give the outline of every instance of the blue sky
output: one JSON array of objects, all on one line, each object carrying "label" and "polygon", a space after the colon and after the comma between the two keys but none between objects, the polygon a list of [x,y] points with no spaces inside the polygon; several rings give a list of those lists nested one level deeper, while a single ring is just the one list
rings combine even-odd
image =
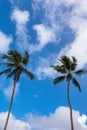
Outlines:
[{"label": "blue sky", "polygon": [[[53,80],[58,74],[49,66],[58,64],[58,58],[63,55],[71,56],[75,56],[78,61],[78,65],[77,69],[83,68],[87,68],[87,9],[86,4],[87,6],[87,0],[54,0],[21,0],[1,0],[0,3],[0,56],[5,53],[10,49],[15,49],[23,54],[26,49],[31,56],[30,57],[29,65],[27,67],[30,71],[34,73],[35,77],[35,80],[31,81],[24,74],[21,78],[20,81],[17,85],[15,95],[12,111],[8,127],[9,130],[53,130],[70,130],[69,121],[69,110],[67,102],[67,94],[66,96],[67,83],[65,82],[57,85],[53,85]],[[77,78],[81,85],[82,89],[81,94],[71,83],[71,100],[73,108],[73,115],[75,126],[75,130],[87,130],[87,124],[86,126],[87,118],[87,84],[86,86],[87,79],[87,75]],[[1,122],[0,125],[0,129],[3,130],[3,128],[10,100],[13,84],[13,80],[6,79],[3,75],[0,79],[0,118]],[[0,72],[1,70],[4,68],[0,68]]]}]

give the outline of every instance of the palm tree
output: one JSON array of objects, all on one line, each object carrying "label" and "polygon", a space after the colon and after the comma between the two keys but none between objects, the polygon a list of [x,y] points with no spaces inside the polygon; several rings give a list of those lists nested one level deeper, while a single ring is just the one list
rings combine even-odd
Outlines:
[{"label": "palm tree", "polygon": [[0,71],[0,75],[5,74],[7,74],[7,78],[11,78],[13,77],[14,82],[14,86],[12,92],[11,99],[9,107],[7,116],[4,128],[4,130],[8,129],[7,128],[8,123],[10,115],[10,114],[12,107],[13,100],[16,86],[16,84],[19,80],[22,73],[25,73],[31,80],[35,78],[34,77],[33,73],[32,73],[25,68],[25,67],[28,63],[30,55],[29,55],[26,51],[24,56],[23,56],[18,52],[14,50],[10,50],[6,53],[8,54],[3,54],[2,57],[2,59],[5,59],[5,62],[0,63],[1,64],[6,66],[6,69],[1,72]]},{"label": "palm tree", "polygon": [[73,58],[71,59],[68,57],[64,55],[65,56],[63,56],[58,60],[62,63],[60,64],[62,65],[50,66],[54,68],[53,69],[62,74],[62,75],[55,78],[53,82],[55,84],[60,83],[62,81],[66,80],[68,82],[67,91],[67,97],[68,103],[70,110],[70,116],[71,130],[74,130],[73,117],[72,111],[72,107],[70,99],[70,82],[72,81],[73,84],[77,87],[80,92],[81,90],[81,88],[79,83],[73,75],[74,74],[81,76],[83,74],[87,73],[87,70],[81,69],[77,71],[76,70],[77,65],[77,61],[75,57],[71,57]]}]

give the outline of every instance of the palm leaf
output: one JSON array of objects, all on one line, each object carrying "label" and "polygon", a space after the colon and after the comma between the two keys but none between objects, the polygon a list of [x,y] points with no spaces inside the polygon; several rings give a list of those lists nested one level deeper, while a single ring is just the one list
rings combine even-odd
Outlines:
[{"label": "palm leaf", "polygon": [[29,55],[27,51],[25,51],[25,57],[23,57],[22,62],[22,63],[26,65],[28,63],[30,55]]},{"label": "palm leaf", "polygon": [[60,65],[62,66],[57,66],[59,65],[55,66],[50,66],[52,67],[54,67],[52,68],[58,72],[65,74],[66,72],[66,68],[65,70],[64,66]]},{"label": "palm leaf", "polygon": [[33,73],[32,73],[26,69],[24,68],[22,68],[22,72],[24,72],[31,80],[35,78],[34,77]]},{"label": "palm leaf", "polygon": [[0,72],[0,75],[5,74],[10,72],[12,68],[10,67],[11,68],[7,68],[7,69]]},{"label": "palm leaf", "polygon": [[80,76],[86,73],[87,73],[87,70],[81,69],[77,71],[75,71],[75,74]]},{"label": "palm leaf", "polygon": [[14,50],[10,50],[8,51],[8,55],[9,55],[13,56],[15,61],[19,63],[20,61],[21,63],[22,58],[21,54],[18,52]]},{"label": "palm leaf", "polygon": [[65,75],[63,76],[61,76],[54,79],[53,83],[55,84],[59,83],[65,79]]},{"label": "palm leaf", "polygon": [[21,54],[18,52],[14,50],[9,50],[8,53],[8,55],[20,57],[21,60]]},{"label": "palm leaf", "polygon": [[76,68],[77,64],[76,63],[72,63],[71,66],[71,71],[74,71]]},{"label": "palm leaf", "polygon": [[80,92],[81,90],[81,88],[79,83],[73,76],[72,80],[73,84],[77,87]]},{"label": "palm leaf", "polygon": [[70,71],[71,67],[72,62],[70,58],[64,55],[65,56],[63,56],[59,59],[62,64],[63,64],[68,71],[69,69]]},{"label": "palm leaf", "polygon": [[14,70],[10,72],[7,76],[7,78],[11,78],[13,75],[14,77],[17,71],[17,69],[14,69]]},{"label": "palm leaf", "polygon": [[1,62],[0,65],[6,65],[8,67],[13,67],[14,65],[14,63],[6,62]]},{"label": "palm leaf", "polygon": [[2,57],[2,59],[5,59],[11,62],[14,62],[14,58],[13,57],[6,54],[3,54]]},{"label": "palm leaf", "polygon": [[72,56],[73,62],[74,63],[76,64],[77,63],[77,59],[76,58]]}]

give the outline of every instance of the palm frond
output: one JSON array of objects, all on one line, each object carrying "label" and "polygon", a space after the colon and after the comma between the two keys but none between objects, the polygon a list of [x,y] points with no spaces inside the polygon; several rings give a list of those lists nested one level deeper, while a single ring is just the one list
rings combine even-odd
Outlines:
[{"label": "palm frond", "polygon": [[71,69],[73,72],[75,70],[77,66],[77,62],[76,58],[72,56],[72,60]]},{"label": "palm frond", "polygon": [[75,63],[77,63],[77,59],[73,56],[72,55],[73,63],[77,64]]},{"label": "palm frond", "polygon": [[13,57],[6,54],[3,54],[2,57],[2,59],[5,59],[11,62],[14,62],[14,58]]},{"label": "palm frond", "polygon": [[12,68],[10,68],[12,67],[8,68],[0,72],[0,75],[9,73],[9,71],[10,73]]},{"label": "palm frond", "polygon": [[55,66],[51,66],[52,68],[58,72],[65,74],[66,72],[66,68],[65,70],[64,66],[60,65],[62,66],[57,66],[59,65]]},{"label": "palm frond", "polygon": [[68,71],[69,69],[70,71],[72,62],[71,59],[69,57],[64,55],[65,56],[63,56],[59,59],[62,64],[63,64]]},{"label": "palm frond", "polygon": [[29,55],[27,51],[25,51],[25,55],[22,60],[22,63],[26,65],[27,65],[27,64],[29,60],[30,55]]},{"label": "palm frond", "polygon": [[72,80],[73,84],[77,87],[80,92],[81,90],[81,88],[79,83],[73,76]]},{"label": "palm frond", "polygon": [[87,72],[87,70],[81,69],[77,71],[75,71],[75,74],[80,76],[86,74]]},{"label": "palm frond", "polygon": [[10,55],[14,56],[15,55],[21,58],[21,54],[15,50],[9,50],[8,53],[8,55]]},{"label": "palm frond", "polygon": [[6,65],[8,67],[13,67],[14,65],[14,63],[6,62],[1,62],[0,65]]},{"label": "palm frond", "polygon": [[7,76],[7,78],[10,78],[15,76],[17,71],[17,69],[15,69],[11,71]]},{"label": "palm frond", "polygon": [[74,71],[76,69],[77,65],[78,64],[72,63],[71,66],[71,71]]},{"label": "palm frond", "polygon": [[3,54],[2,57],[4,59],[6,59],[6,62],[4,62],[0,63],[0,65],[4,65],[8,68],[7,69],[1,72],[0,73],[1,74],[8,73],[7,78],[9,78],[13,77],[14,79],[14,80],[18,81],[22,72],[23,72],[29,76],[31,78],[29,79],[34,79],[34,77],[33,73],[32,73],[26,69],[22,67],[24,66],[22,65],[26,65],[28,63],[29,57],[30,56],[25,50],[25,55],[23,56],[18,52],[14,50],[9,50],[7,54]]},{"label": "palm frond", "polygon": [[22,68],[22,72],[24,72],[31,80],[35,78],[34,77],[33,73],[32,73],[26,69],[24,68]]},{"label": "palm frond", "polygon": [[10,56],[14,57],[14,61],[19,63],[20,61],[21,63],[22,58],[21,54],[18,52],[14,50],[9,50],[8,53],[8,55],[12,55]]},{"label": "palm frond", "polygon": [[65,75],[63,76],[61,76],[54,79],[53,83],[55,84],[59,83],[65,79]]}]

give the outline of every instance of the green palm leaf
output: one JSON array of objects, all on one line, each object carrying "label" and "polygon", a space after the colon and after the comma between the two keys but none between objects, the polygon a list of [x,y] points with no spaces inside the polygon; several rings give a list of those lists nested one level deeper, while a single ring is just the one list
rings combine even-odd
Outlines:
[{"label": "green palm leaf", "polygon": [[22,57],[20,53],[14,50],[9,50],[8,53],[8,55],[13,57],[15,62],[19,62],[17,63],[21,62]]},{"label": "green palm leaf", "polygon": [[65,70],[64,66],[60,66],[56,65],[58,66],[52,66],[50,67],[54,67],[52,68],[58,72],[65,74],[66,72],[66,68]]},{"label": "green palm leaf", "polygon": [[6,62],[1,62],[0,65],[6,65],[8,67],[13,67],[14,65],[14,63]]},{"label": "green palm leaf", "polygon": [[77,63],[77,59],[73,56],[72,55],[73,63],[77,64],[75,63]]},{"label": "green palm leaf", "polygon": [[74,71],[76,69],[77,65],[77,61],[75,57],[72,57],[72,59],[71,70]]},{"label": "green palm leaf", "polygon": [[63,76],[61,76],[54,79],[53,83],[55,84],[59,83],[65,79],[65,75]]},{"label": "green palm leaf", "polygon": [[15,69],[11,71],[7,76],[7,78],[11,78],[11,77],[15,76],[15,75],[17,71],[17,69]]},{"label": "green palm leaf", "polygon": [[0,75],[11,72],[11,69],[13,68],[8,68],[0,72]]},{"label": "green palm leaf", "polygon": [[77,87],[80,92],[81,90],[81,88],[79,83],[73,76],[72,80],[73,84]]},{"label": "green palm leaf", "polygon": [[24,68],[22,68],[22,70],[31,80],[35,78],[34,77],[33,73],[32,73],[26,69]]},{"label": "green palm leaf", "polygon": [[2,59],[5,59],[9,61],[14,62],[14,57],[10,56],[6,54],[3,54],[2,57]]},{"label": "green palm leaf", "polygon": [[26,65],[28,63],[30,55],[29,56],[28,52],[25,51],[25,56],[22,60],[22,63]]},{"label": "green palm leaf", "polygon": [[86,73],[87,73],[87,70],[81,69],[77,71],[75,71],[75,74],[80,76]]},{"label": "green palm leaf", "polygon": [[64,56],[61,57],[61,59],[59,59],[64,66],[67,70],[70,70],[72,62],[69,57],[68,57],[64,55]]}]

